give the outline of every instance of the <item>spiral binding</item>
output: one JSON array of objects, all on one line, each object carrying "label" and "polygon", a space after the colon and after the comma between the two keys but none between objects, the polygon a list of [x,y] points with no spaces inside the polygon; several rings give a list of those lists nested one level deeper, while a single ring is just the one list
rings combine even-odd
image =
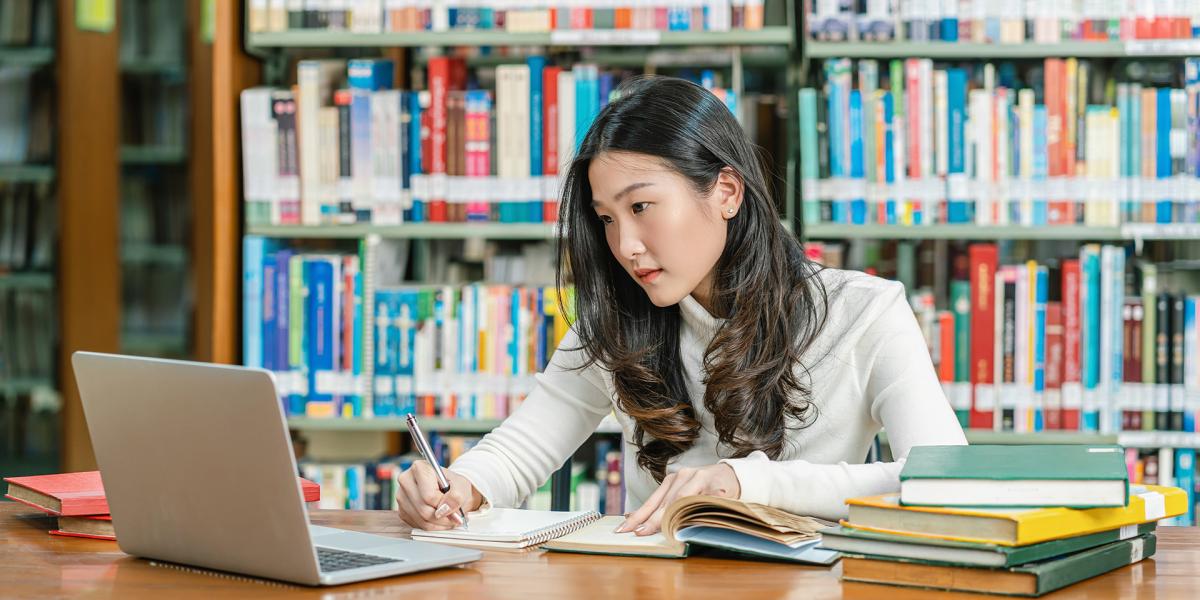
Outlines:
[{"label": "spiral binding", "polygon": [[244,582],[255,583],[266,586],[294,590],[304,589],[298,586],[272,580],[237,575],[221,571],[207,569],[173,563],[150,560],[149,564],[154,567],[165,568],[185,572],[210,576],[228,580]]},{"label": "spiral binding", "polygon": [[572,533],[581,528],[601,518],[600,514],[594,511],[590,511],[571,520],[554,527],[546,528],[532,532],[528,539],[530,545],[540,545],[562,536]]}]

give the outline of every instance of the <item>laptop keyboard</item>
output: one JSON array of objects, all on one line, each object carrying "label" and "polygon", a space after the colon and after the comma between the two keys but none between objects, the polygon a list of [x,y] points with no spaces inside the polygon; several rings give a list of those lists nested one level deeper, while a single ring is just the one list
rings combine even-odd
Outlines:
[{"label": "laptop keyboard", "polygon": [[332,572],[359,568],[385,564],[403,562],[403,559],[389,558],[316,546],[321,572]]}]

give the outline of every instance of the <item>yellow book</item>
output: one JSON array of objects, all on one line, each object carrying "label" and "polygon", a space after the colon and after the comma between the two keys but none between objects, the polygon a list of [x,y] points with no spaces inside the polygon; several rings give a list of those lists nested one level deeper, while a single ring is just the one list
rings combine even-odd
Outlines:
[{"label": "yellow book", "polygon": [[1126,527],[1130,527],[1135,536],[1137,525],[1187,513],[1187,493],[1176,487],[1147,485],[1131,487],[1129,505],[1122,507],[1083,509],[1049,508],[1017,509],[990,509],[900,506],[898,493],[849,499],[849,520],[841,522],[844,527],[911,536],[1007,546],[1020,546]]}]

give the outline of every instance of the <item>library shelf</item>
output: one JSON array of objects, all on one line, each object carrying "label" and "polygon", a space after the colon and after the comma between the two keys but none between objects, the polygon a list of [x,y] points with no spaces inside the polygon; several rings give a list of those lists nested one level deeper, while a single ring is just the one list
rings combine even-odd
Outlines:
[{"label": "library shelf", "polygon": [[1043,59],[1049,57],[1108,58],[1139,57],[1182,57],[1200,54],[1200,40],[1140,40],[1105,42],[1068,41],[1057,43],[1022,43],[1018,44],[902,41],[898,42],[825,42],[809,41],[803,42],[804,54],[810,58],[900,58],[915,57],[937,59]]},{"label": "library shelf", "polygon": [[247,47],[259,49],[286,48],[371,47],[516,46],[595,46],[618,45],[713,46],[790,45],[792,32],[785,25],[757,30],[706,31],[686,32],[647,30],[558,30],[546,32],[520,33],[486,30],[469,30],[361,33],[343,31],[301,30],[278,32],[256,32],[247,34]]},{"label": "library shelf", "polygon": [[17,164],[0,164],[0,181],[19,182],[46,182],[54,180],[56,175],[55,166],[49,165]]}]

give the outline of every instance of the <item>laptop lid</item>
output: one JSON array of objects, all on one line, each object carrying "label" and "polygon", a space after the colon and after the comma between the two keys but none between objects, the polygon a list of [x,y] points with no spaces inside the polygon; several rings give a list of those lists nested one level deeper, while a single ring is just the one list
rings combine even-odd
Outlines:
[{"label": "laptop lid", "polygon": [[87,422],[121,550],[132,555],[295,582],[318,584],[319,574],[290,438],[271,373],[260,369],[83,352],[75,352],[72,361]]}]

